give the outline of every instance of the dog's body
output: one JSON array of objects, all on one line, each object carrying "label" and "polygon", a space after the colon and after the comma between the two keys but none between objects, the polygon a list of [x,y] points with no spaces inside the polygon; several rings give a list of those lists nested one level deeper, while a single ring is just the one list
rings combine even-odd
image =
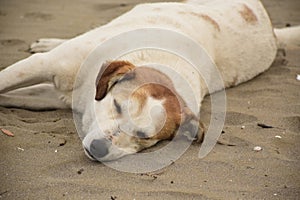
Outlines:
[{"label": "dog's body", "polygon": [[[180,89],[180,85],[173,77],[158,69],[149,69],[134,67],[155,62],[168,65],[187,80],[192,87],[196,99],[199,105],[208,91],[204,81],[190,66],[171,55],[159,53],[149,50],[145,50],[141,53],[129,55],[121,58],[130,62],[116,61],[102,67],[101,72],[103,77],[97,78],[96,88],[73,87],[77,72],[91,51],[104,41],[121,33],[141,28],[156,28],[167,29],[181,33],[191,38],[202,46],[215,63],[223,79],[225,87],[230,87],[251,79],[269,68],[275,57],[277,49],[277,41],[269,18],[261,3],[256,0],[242,1],[238,0],[232,1],[215,0],[201,4],[197,0],[183,3],[166,3],[142,4],[107,24],[70,40],[60,40],[46,39],[32,45],[32,51],[39,52],[51,50],[48,52],[35,54],[28,58],[18,62],[0,72],[0,105],[36,109],[50,109],[71,108],[82,113],[84,139],[83,144],[89,157],[99,160],[113,160],[128,154],[134,153],[151,146],[161,140],[172,138],[176,130],[180,124],[194,123],[198,116],[189,105],[189,95]],[[91,90],[95,91],[96,98],[84,100],[82,104],[72,105],[72,94],[73,90]],[[149,84],[130,93],[129,88],[133,89],[138,85],[144,83],[143,77],[151,82],[151,77],[157,77],[156,84]],[[158,106],[158,110],[154,114],[154,121],[148,127],[149,115],[153,106]],[[124,110],[130,110],[130,118],[138,127],[132,128],[130,123],[125,119]],[[86,112],[87,105],[95,106],[96,120]],[[120,131],[120,127],[131,132],[129,136]],[[123,102],[131,98],[133,103],[126,106]],[[224,89],[215,86],[212,92]],[[158,84],[167,85],[167,89],[161,88]],[[99,134],[98,126],[102,129]],[[213,78],[215,74],[208,74]],[[165,120],[165,124],[160,123]]]}]

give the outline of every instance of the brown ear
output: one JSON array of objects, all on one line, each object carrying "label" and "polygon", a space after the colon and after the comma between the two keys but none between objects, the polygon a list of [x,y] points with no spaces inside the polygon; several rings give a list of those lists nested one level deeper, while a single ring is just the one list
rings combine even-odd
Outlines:
[{"label": "brown ear", "polygon": [[115,62],[110,62],[103,64],[96,80],[96,93],[95,100],[99,101],[103,99],[111,88],[126,75],[127,79],[130,79],[134,77],[134,73],[127,73],[131,71],[136,67],[134,65],[129,62],[125,61],[113,61]]}]

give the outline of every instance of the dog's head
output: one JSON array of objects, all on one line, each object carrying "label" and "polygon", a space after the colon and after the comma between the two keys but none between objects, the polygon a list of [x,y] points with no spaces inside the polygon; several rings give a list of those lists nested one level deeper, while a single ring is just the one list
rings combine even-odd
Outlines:
[{"label": "dog's head", "polygon": [[88,156],[92,159],[103,161],[115,160],[126,155],[135,153],[152,146],[162,140],[172,139],[180,126],[187,127],[187,131],[195,126],[198,127],[198,120],[186,106],[185,103],[176,91],[169,77],[157,70],[147,67],[136,67],[131,63],[124,61],[115,61],[103,65],[96,81],[96,91],[94,107],[96,118],[89,132],[83,140],[83,145]]}]

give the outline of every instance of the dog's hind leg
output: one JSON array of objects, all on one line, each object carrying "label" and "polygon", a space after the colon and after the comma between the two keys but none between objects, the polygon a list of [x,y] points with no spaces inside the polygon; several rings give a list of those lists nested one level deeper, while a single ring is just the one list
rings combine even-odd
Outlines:
[{"label": "dog's hind leg", "polygon": [[64,39],[50,38],[42,38],[40,39],[39,39],[35,42],[31,44],[29,51],[32,53],[40,53],[47,52],[53,49],[68,40]]},{"label": "dog's hind leg", "polygon": [[291,27],[287,27],[278,29],[274,29],[274,32],[276,36],[277,40],[278,45],[277,43],[279,49],[284,49],[288,47],[299,46],[300,46],[300,26],[295,26]]}]

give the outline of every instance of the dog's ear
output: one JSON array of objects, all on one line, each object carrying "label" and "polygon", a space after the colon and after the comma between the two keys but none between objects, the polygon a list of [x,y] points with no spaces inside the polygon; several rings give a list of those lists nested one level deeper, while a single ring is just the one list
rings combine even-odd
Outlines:
[{"label": "dog's ear", "polygon": [[129,62],[125,61],[116,61],[112,62],[108,62],[103,64],[96,80],[96,93],[95,100],[99,101],[103,99],[112,87],[118,82],[122,81],[126,79],[127,80],[134,78],[135,74],[131,71],[136,67],[134,65]]},{"label": "dog's ear", "polygon": [[183,110],[183,121],[180,127],[180,132],[190,140],[192,140],[198,142],[202,142],[204,138],[205,130],[206,132],[204,124],[192,113],[188,107],[185,107]]}]

